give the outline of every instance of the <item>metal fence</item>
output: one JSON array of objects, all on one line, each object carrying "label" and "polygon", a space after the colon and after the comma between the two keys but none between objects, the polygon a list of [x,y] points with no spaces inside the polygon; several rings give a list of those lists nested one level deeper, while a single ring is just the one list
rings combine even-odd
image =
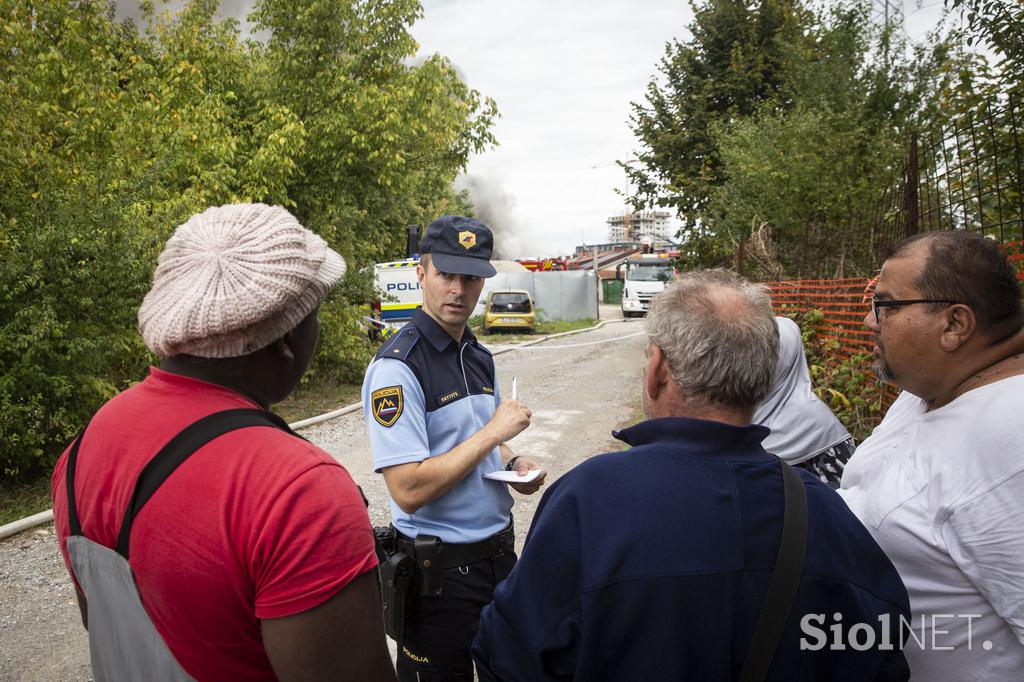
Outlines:
[{"label": "metal fence", "polygon": [[522,272],[500,272],[486,281],[474,314],[483,314],[487,292],[492,290],[521,289],[529,292],[542,318],[548,320],[563,320],[598,319],[598,301],[597,280],[593,271],[524,271]]},{"label": "metal fence", "polygon": [[798,280],[767,282],[777,314],[791,316],[819,310],[824,317],[814,326],[816,332],[824,338],[837,342],[836,353],[845,357],[860,353],[869,353],[873,347],[872,334],[866,328],[863,321],[869,308],[870,282],[869,278],[849,278],[834,280]]},{"label": "metal fence", "polygon": [[895,182],[885,192],[871,220],[871,244],[876,264],[880,264],[892,247],[906,237],[923,231],[957,229],[978,232],[1004,243],[1024,240],[1024,134],[1021,95],[1006,95],[993,103],[984,103],[965,114],[946,117],[926,131],[910,135],[908,154]]}]

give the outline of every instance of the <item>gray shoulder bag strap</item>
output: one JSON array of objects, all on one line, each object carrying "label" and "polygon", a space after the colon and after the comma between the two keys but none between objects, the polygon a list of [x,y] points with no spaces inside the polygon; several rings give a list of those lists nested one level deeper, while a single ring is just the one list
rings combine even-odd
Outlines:
[{"label": "gray shoulder bag strap", "polygon": [[738,682],[762,682],[766,677],[776,652],[798,590],[804,563],[807,540],[807,503],[804,485],[797,471],[780,459],[784,488],[784,516],[782,534],[775,567],[767,594],[754,633],[742,672],[738,678]]}]

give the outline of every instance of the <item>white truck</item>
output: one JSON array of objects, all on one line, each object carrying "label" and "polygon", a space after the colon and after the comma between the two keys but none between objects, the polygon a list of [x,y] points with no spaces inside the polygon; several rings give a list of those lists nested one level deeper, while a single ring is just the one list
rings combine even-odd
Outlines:
[{"label": "white truck", "polygon": [[374,285],[377,297],[373,304],[372,316],[368,319],[371,338],[383,337],[387,338],[406,323],[423,303],[422,292],[416,274],[416,266],[419,261],[418,256],[397,261],[374,264]]},{"label": "white truck", "polygon": [[667,283],[673,280],[676,274],[671,261],[666,254],[644,254],[629,258],[617,268],[619,277],[624,279],[621,303],[623,317],[642,316],[649,310],[651,298],[665,289]]}]

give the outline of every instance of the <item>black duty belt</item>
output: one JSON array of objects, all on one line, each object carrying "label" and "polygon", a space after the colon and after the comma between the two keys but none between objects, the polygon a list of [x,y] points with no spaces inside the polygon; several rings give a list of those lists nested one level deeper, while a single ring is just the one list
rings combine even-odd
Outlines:
[{"label": "black duty belt", "polygon": [[[467,565],[481,561],[501,557],[507,552],[512,552],[514,548],[514,530],[511,521],[507,528],[484,540],[473,543],[441,543],[437,561],[442,569],[449,569]],[[397,549],[416,558],[419,564],[421,559],[417,554],[415,540],[400,533],[396,533],[396,545]]]}]

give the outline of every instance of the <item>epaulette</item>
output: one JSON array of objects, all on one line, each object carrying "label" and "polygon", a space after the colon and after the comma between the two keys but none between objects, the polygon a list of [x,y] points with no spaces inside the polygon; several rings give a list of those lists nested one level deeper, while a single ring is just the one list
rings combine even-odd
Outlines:
[{"label": "epaulette", "polygon": [[419,332],[412,325],[408,325],[392,337],[376,354],[375,359],[388,358],[393,358],[405,361],[412,350],[420,338]]}]

